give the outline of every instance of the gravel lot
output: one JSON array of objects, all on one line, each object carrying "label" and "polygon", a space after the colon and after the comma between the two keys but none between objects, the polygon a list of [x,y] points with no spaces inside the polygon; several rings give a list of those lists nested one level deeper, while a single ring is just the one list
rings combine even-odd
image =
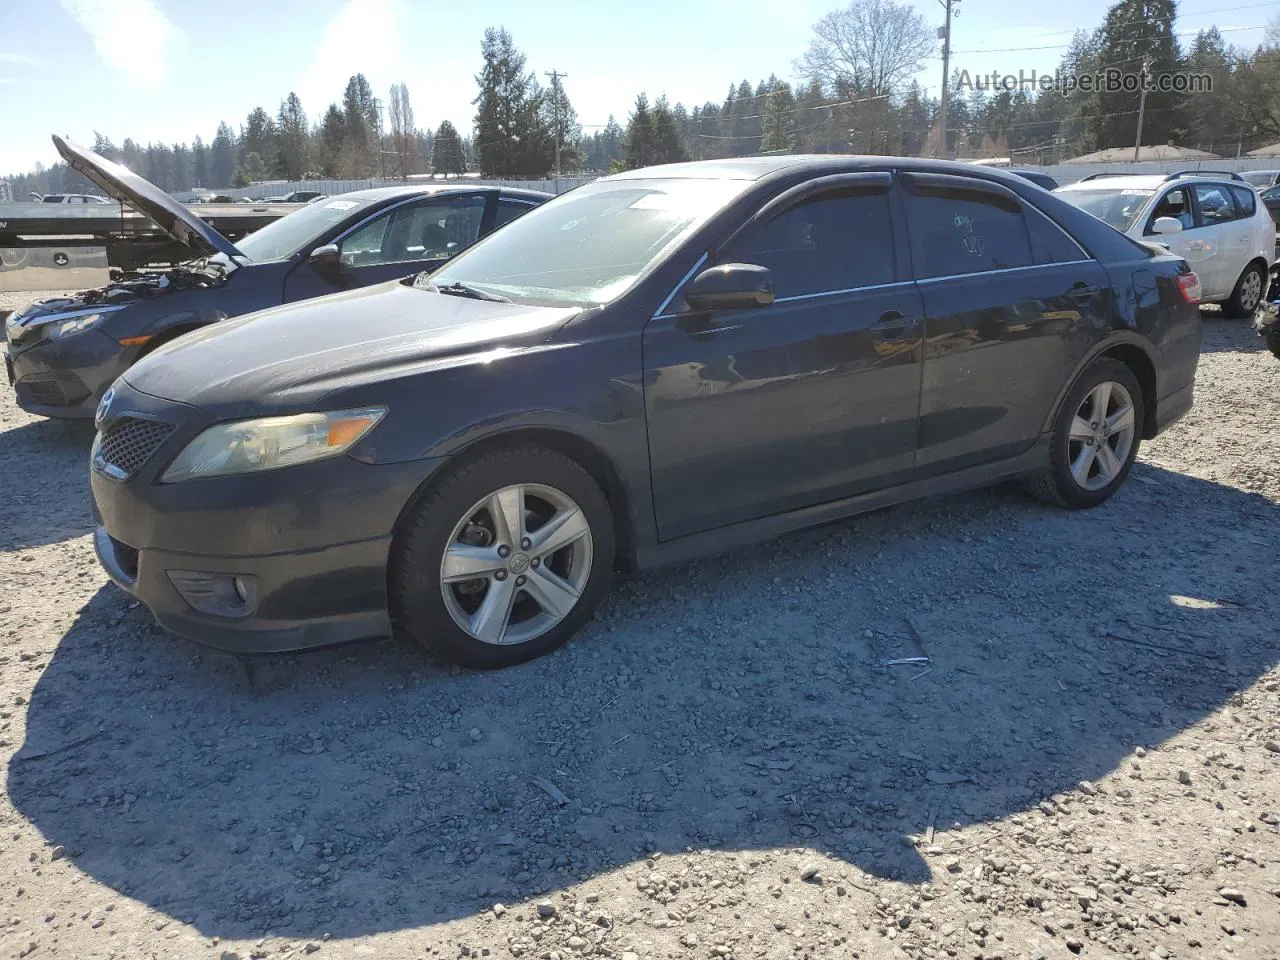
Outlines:
[{"label": "gravel lot", "polygon": [[[0,957],[331,957],[718,958],[1185,956],[1280,957],[1280,562],[1280,366],[1246,325],[1209,313],[1195,412],[1144,451],[1128,486],[1108,506],[1070,515],[1003,488],[888,511],[620,584],[594,624],[564,651],[517,669],[482,675],[438,668],[392,642],[253,661],[224,657],[160,633],[146,612],[105,581],[92,556],[85,464],[91,428],[30,419],[0,390],[0,748],[7,776],[0,804]],[[882,666],[882,658],[915,655],[917,636],[932,664]]]}]

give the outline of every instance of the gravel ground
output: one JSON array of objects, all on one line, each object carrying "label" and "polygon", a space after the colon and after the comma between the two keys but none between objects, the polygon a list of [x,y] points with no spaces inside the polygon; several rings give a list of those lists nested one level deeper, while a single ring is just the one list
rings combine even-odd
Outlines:
[{"label": "gravel ground", "polygon": [[[8,774],[0,806],[0,957],[263,957],[782,958],[891,957],[1280,957],[1280,689],[1276,547],[1280,536],[1280,366],[1247,326],[1208,314],[1195,412],[1144,450],[1128,486],[1105,508],[1069,515],[1002,488],[894,509],[621,584],[583,636],[558,653],[518,669],[481,675],[436,667],[390,641],[290,657],[239,661],[161,634],[145,611],[103,580],[92,554],[85,467],[90,428],[27,418],[0,390],[0,753]],[[917,655],[920,643],[931,666],[882,666],[882,658]]]}]

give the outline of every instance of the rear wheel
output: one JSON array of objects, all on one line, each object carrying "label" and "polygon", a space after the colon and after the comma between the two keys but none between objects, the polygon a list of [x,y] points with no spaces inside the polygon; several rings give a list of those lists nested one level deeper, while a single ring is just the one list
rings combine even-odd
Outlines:
[{"label": "rear wheel", "polygon": [[1232,318],[1252,318],[1263,298],[1267,284],[1267,275],[1262,266],[1255,263],[1249,265],[1240,276],[1234,289],[1231,298],[1222,304],[1223,315]]},{"label": "rear wheel", "polygon": [[1091,364],[1080,376],[1070,391],[1054,424],[1048,468],[1027,480],[1028,489],[1041,500],[1072,509],[1090,508],[1108,500],[1123,484],[1137,455],[1145,413],[1141,388],[1135,376],[1125,364],[1112,358],[1102,358]]},{"label": "rear wheel", "polygon": [[491,453],[459,466],[412,511],[393,547],[389,579],[392,617],[398,632],[447,661],[475,668],[497,668],[523,662],[558,648],[585,623],[607,588],[614,560],[615,532],[608,502],[596,481],[577,463],[560,454],[532,446]]}]

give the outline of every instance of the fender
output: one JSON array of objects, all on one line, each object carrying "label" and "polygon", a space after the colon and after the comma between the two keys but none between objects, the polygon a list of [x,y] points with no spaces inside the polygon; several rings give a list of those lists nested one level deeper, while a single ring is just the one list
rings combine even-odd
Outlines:
[{"label": "fender", "polygon": [[1041,428],[1042,433],[1050,432],[1055,421],[1068,394],[1084,370],[1101,355],[1118,346],[1131,345],[1140,349],[1151,365],[1156,377],[1156,391],[1152,403],[1147,405],[1152,408],[1144,411],[1149,419],[1154,415],[1154,405],[1159,399],[1159,368],[1155,359],[1155,351],[1149,340],[1130,330],[1118,330],[1093,345],[1074,368],[1057,395]]}]

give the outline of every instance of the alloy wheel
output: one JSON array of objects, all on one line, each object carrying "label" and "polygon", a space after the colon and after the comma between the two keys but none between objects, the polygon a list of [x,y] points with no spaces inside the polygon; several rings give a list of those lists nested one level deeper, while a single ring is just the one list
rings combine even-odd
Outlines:
[{"label": "alloy wheel", "polygon": [[446,608],[457,626],[473,638],[489,644],[514,645],[529,642],[555,627],[574,609],[582,595],[592,567],[593,536],[585,514],[568,494],[540,483],[506,486],[475,503],[456,525],[448,541],[441,563],[440,584]]},{"label": "alloy wheel", "polygon": [[1122,384],[1112,381],[1104,381],[1093,388],[1084,398],[1071,423],[1068,458],[1073,479],[1083,490],[1096,491],[1106,487],[1122,472],[1132,449],[1136,433],[1135,407],[1130,393]]}]

